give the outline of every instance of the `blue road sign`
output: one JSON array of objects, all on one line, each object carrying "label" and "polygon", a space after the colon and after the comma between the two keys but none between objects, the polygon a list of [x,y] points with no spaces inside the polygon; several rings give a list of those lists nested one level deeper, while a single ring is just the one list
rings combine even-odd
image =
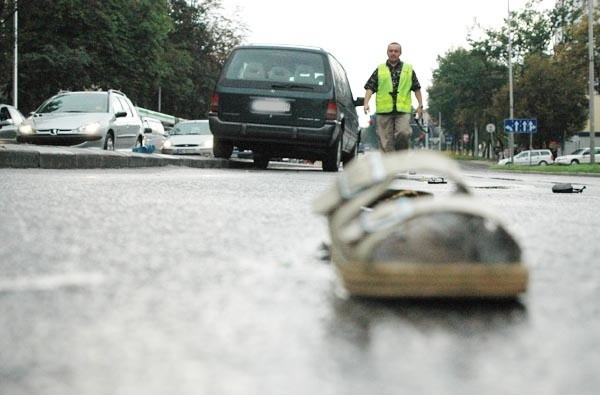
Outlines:
[{"label": "blue road sign", "polygon": [[504,132],[511,133],[537,133],[537,119],[504,119]]}]

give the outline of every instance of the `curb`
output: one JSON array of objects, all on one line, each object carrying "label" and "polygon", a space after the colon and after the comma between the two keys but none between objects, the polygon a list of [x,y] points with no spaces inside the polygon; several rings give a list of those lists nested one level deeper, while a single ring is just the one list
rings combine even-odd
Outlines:
[{"label": "curb", "polygon": [[221,159],[198,156],[180,156],[174,155],[137,153],[125,151],[108,151],[93,149],[31,145],[27,144],[0,144],[0,168],[33,168],[56,169],[81,169],[104,168],[136,168],[147,167],[180,166],[199,168],[253,168],[253,162]]}]

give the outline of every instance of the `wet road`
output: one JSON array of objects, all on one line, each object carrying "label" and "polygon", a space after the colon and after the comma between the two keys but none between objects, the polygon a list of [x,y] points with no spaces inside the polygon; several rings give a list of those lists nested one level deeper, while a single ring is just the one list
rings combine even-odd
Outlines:
[{"label": "wet road", "polygon": [[[597,394],[600,390],[600,268],[599,264],[600,178],[498,173],[471,167],[464,171],[476,194],[503,214],[523,248],[531,279],[529,292],[514,303],[382,302],[338,297],[331,267],[322,257],[321,244],[328,241],[325,219],[311,213],[310,203],[336,176],[313,169],[271,168],[267,171],[171,168],[79,170],[0,169],[0,233],[0,394],[18,395],[31,394],[325,394]],[[582,194],[551,194],[551,184],[568,181],[588,185]]]}]

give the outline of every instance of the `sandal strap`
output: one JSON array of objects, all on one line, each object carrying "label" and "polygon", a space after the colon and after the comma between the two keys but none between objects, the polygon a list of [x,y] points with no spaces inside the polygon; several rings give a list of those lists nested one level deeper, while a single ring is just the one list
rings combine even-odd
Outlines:
[{"label": "sandal strap", "polygon": [[440,199],[432,197],[410,198],[403,198],[379,204],[372,211],[363,211],[355,218],[344,224],[343,228],[334,229],[339,241],[348,244],[358,243],[370,235],[381,233],[387,234],[400,224],[412,218],[439,213],[459,213],[481,217],[488,219],[499,226],[502,222],[501,218],[475,199],[469,196],[454,195]]},{"label": "sandal strap", "polygon": [[395,179],[400,172],[418,170],[433,171],[446,175],[456,183],[458,192],[471,193],[462,177],[457,163],[443,155],[429,151],[406,151],[382,154],[378,150],[350,163],[339,176],[336,183],[320,196],[314,203],[314,208],[317,213],[329,215],[344,203],[353,199],[361,193],[374,187],[379,187],[374,190],[378,195],[369,197],[375,199],[387,190],[387,186]]}]

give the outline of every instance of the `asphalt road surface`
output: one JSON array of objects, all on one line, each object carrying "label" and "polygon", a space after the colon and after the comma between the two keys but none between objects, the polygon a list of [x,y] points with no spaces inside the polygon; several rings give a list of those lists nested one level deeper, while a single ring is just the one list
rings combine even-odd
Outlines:
[{"label": "asphalt road surface", "polygon": [[[272,166],[267,170],[197,169],[175,167],[89,170],[0,169],[0,394],[88,395],[241,394],[346,394],[596,394],[600,392],[600,290],[599,237],[600,178],[502,173],[467,167],[465,174],[476,195],[502,214],[524,251],[524,262],[532,274],[528,292],[514,302],[382,301],[346,298],[338,292],[331,266],[323,257],[322,245],[328,241],[326,220],[312,213],[310,204],[337,176],[309,167]],[[552,194],[551,185],[565,181],[586,184],[582,194]]]}]

